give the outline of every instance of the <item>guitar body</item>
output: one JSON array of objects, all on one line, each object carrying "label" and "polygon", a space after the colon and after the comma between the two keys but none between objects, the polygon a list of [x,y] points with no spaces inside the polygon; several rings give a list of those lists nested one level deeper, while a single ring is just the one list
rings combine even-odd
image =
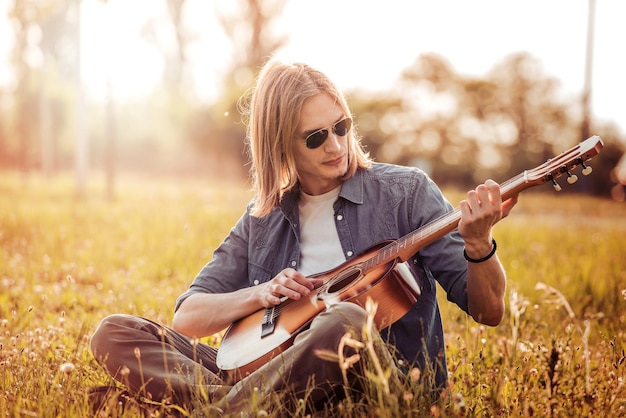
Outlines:
[{"label": "guitar body", "polygon": [[[456,229],[461,218],[461,210],[457,208],[397,240],[383,242],[332,270],[313,276],[323,278],[323,284],[308,297],[297,301],[285,298],[278,306],[260,310],[232,324],[225,334],[217,354],[217,364],[230,379],[237,381],[256,370],[291,346],[297,335],[308,327],[314,318],[329,307],[343,301],[352,302],[364,307],[369,297],[378,304],[374,320],[379,330],[389,326],[407,313],[419,298],[420,291],[405,262],[421,249]],[[550,182],[558,192],[561,188],[555,180],[566,174],[570,185],[578,178],[570,172],[575,168],[582,165],[582,175],[588,175],[593,170],[584,163],[598,154],[603,147],[603,141],[597,136],[593,136],[541,165],[500,184],[502,200],[506,200],[528,188]]]},{"label": "guitar body", "polygon": [[[232,324],[224,336],[217,354],[217,365],[232,381],[237,381],[256,370],[291,346],[296,336],[307,327],[316,316],[334,304],[345,301],[352,302],[364,307],[368,298],[377,302],[378,306],[375,316],[375,321],[379,329],[387,327],[407,313],[418,299],[420,290],[407,266],[395,260],[377,266],[367,272],[363,272],[363,260],[371,258],[372,253],[389,242],[383,242],[359,256],[344,263],[332,270],[314,275],[325,282],[308,297],[298,300],[286,299],[274,308],[262,309]],[[267,332],[263,324],[270,321],[271,332]]]}]

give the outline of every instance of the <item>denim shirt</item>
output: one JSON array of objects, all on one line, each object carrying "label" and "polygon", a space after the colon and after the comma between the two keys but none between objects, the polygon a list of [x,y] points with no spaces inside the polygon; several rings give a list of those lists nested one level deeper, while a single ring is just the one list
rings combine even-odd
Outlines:
[{"label": "denim shirt", "polygon": [[[370,169],[357,171],[354,176],[344,182],[339,196],[334,205],[334,220],[345,257],[349,260],[381,241],[400,238],[453,209],[432,180],[420,169],[379,163],[374,163]],[[444,386],[447,375],[443,329],[436,294],[436,281],[440,284],[449,299],[467,313],[467,264],[463,257],[463,241],[455,230],[423,248],[407,262],[421,290],[420,298],[405,316],[381,332],[382,337],[396,347],[398,356],[402,361],[404,370],[414,366],[434,372],[434,383],[438,386]],[[193,292],[225,293],[269,281],[283,269],[289,267],[298,269],[300,256],[299,233],[298,193],[293,191],[285,194],[280,205],[269,214],[261,218],[251,216],[248,208],[213,255],[212,259],[199,273],[187,291],[177,299],[176,310]]]}]

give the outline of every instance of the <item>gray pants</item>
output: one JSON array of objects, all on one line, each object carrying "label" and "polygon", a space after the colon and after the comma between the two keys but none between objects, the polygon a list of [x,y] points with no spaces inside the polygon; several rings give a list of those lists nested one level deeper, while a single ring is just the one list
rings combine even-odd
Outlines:
[{"label": "gray pants", "polygon": [[[342,302],[320,314],[313,320],[309,328],[298,335],[292,346],[260,368],[235,384],[225,380],[216,364],[217,349],[202,343],[193,343],[190,338],[154,322],[140,317],[118,314],[107,317],[100,323],[91,339],[91,348],[95,358],[113,378],[126,386],[130,391],[156,401],[166,400],[179,405],[191,405],[192,400],[204,391],[206,393],[215,388],[221,388],[225,394],[218,404],[223,407],[242,406],[254,396],[261,399],[271,393],[284,389],[294,390],[297,395],[306,395],[309,402],[318,403],[328,398],[343,386],[343,376],[338,362],[316,358],[315,351],[323,349],[337,354],[340,340],[347,330],[357,330],[355,337],[360,339],[360,332],[366,320],[366,312],[354,303]],[[356,352],[347,346],[343,353],[347,357]],[[310,385],[314,377],[315,386],[312,392]]]}]

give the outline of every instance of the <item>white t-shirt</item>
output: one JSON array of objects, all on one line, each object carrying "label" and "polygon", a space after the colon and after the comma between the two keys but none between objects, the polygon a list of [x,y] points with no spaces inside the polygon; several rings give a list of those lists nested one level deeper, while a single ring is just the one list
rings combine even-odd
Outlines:
[{"label": "white t-shirt", "polygon": [[330,270],[344,262],[345,258],[335,226],[333,205],[339,195],[341,187],[337,188],[324,194],[314,196],[301,192],[299,203],[301,257],[299,271],[305,276]]}]

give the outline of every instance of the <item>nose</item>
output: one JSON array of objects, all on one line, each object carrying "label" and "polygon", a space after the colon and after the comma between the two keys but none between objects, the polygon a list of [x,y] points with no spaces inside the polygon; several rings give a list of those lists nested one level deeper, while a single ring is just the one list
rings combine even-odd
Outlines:
[{"label": "nose", "polygon": [[326,152],[333,152],[337,151],[341,149],[341,141],[345,138],[347,138],[347,136],[342,136],[344,137],[339,136],[336,134],[331,130],[330,129],[328,139],[324,142],[324,148]]}]

